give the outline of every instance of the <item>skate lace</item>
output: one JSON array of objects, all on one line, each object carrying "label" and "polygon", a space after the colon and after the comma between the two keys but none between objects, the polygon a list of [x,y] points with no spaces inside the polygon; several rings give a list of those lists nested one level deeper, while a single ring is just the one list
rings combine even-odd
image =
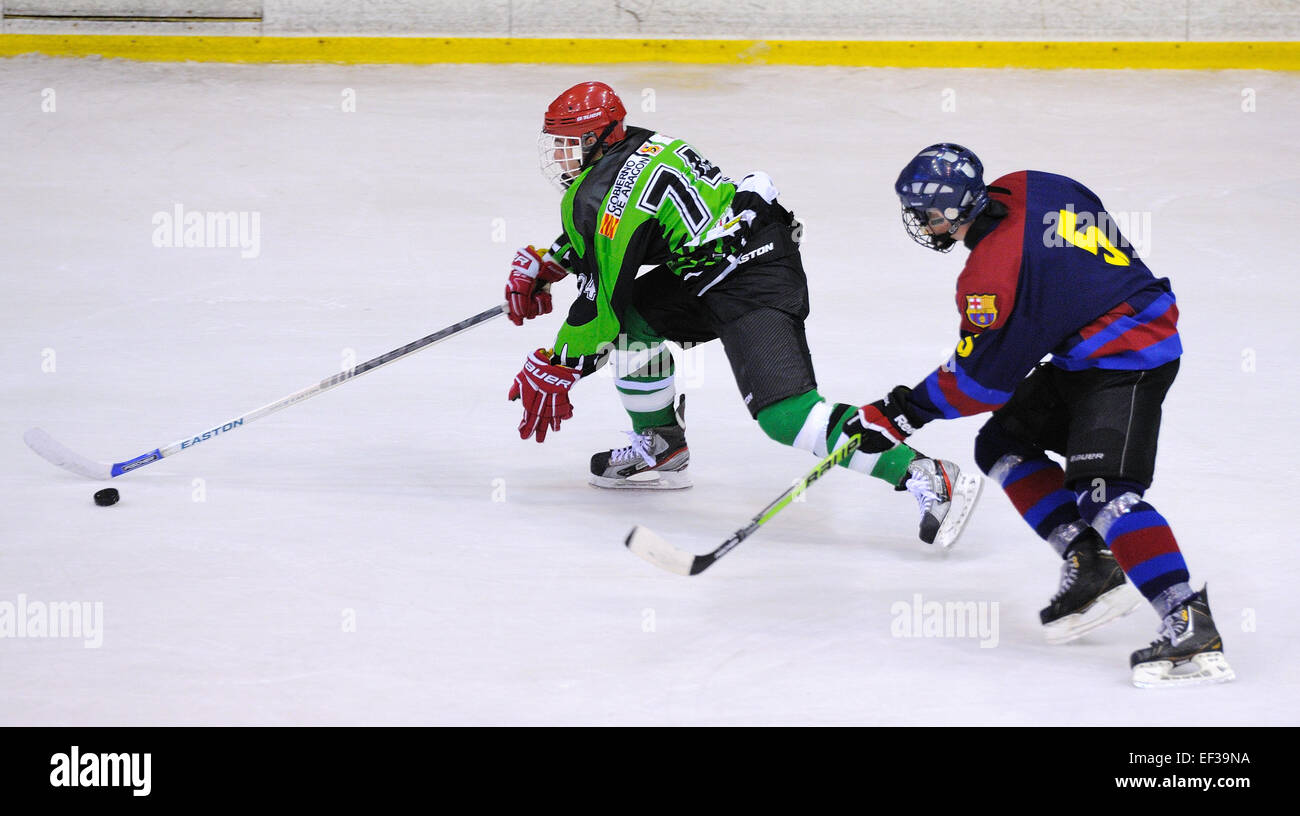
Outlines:
[{"label": "skate lace", "polygon": [[1078,576],[1079,571],[1078,560],[1076,557],[1069,557],[1063,563],[1060,582],[1060,586],[1057,593],[1052,597],[1051,601],[1056,602],[1068,592],[1075,582]]},{"label": "skate lace", "polygon": [[922,473],[915,473],[905,483],[905,487],[913,496],[917,500],[920,512],[923,517],[928,513],[938,500],[938,496],[933,490],[929,477]]},{"label": "skate lace", "polygon": [[655,467],[656,461],[653,455],[648,451],[653,435],[650,431],[640,433],[629,431],[625,432],[631,444],[627,446],[615,449],[611,454],[611,464],[619,464],[631,461],[639,457],[650,468]]},{"label": "skate lace", "polygon": [[[1186,631],[1188,624],[1177,611],[1163,619],[1157,634],[1157,639],[1151,642],[1152,647],[1165,643],[1172,644],[1176,638],[1180,636]],[[1188,615],[1192,614],[1189,609]]]}]

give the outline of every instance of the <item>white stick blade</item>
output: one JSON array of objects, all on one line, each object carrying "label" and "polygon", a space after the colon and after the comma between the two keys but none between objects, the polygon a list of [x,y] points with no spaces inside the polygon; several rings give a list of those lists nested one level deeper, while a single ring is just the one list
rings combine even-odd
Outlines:
[{"label": "white stick blade", "polygon": [[686,576],[690,575],[695,556],[679,549],[646,527],[637,524],[630,532],[625,542],[628,549],[642,558],[661,568],[674,573]]},{"label": "white stick blade", "polygon": [[98,480],[107,480],[111,478],[111,465],[94,461],[75,453],[60,443],[40,428],[31,428],[24,435],[24,441],[37,454],[52,464],[87,478]]}]

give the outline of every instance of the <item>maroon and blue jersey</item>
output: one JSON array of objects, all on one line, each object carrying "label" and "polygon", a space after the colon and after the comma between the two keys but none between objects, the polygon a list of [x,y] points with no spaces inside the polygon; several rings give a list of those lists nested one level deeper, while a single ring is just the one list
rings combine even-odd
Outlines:
[{"label": "maroon and blue jersey", "polygon": [[1157,279],[1129,245],[1094,192],[1068,177],[1037,171],[1021,171],[1002,176],[988,186],[990,198],[1006,207],[1007,214],[981,235],[966,237],[973,249],[957,282],[956,304],[961,317],[961,339],[952,358],[913,389],[908,414],[915,420],[953,418],[994,410],[1009,400],[1018,383],[1048,354],[1051,364],[1067,370],[1096,369],[1149,370],[1178,358],[1183,353],[1177,329],[1178,312],[1168,279]]}]

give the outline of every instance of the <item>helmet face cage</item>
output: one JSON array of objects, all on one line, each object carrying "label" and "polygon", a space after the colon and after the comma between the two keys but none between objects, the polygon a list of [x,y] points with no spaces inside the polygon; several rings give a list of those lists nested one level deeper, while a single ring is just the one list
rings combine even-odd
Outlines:
[{"label": "helmet face cage", "polygon": [[930,216],[926,211],[905,206],[902,211],[902,220],[908,235],[917,243],[939,252],[944,253],[949,252],[956,243],[953,233],[960,228],[961,224],[950,222],[950,229],[943,233],[936,234],[928,231]]},{"label": "helmet face cage", "polygon": [[605,128],[601,135],[589,130],[581,136],[570,136],[550,133],[544,130],[540,133],[538,141],[539,158],[543,175],[563,190],[570,186],[580,173],[593,162],[597,153],[605,147],[604,138],[614,129],[612,124]]},{"label": "helmet face cage", "polygon": [[582,137],[552,134],[544,131],[539,134],[537,141],[541,171],[546,178],[562,190],[566,189],[581,172],[584,165]]}]

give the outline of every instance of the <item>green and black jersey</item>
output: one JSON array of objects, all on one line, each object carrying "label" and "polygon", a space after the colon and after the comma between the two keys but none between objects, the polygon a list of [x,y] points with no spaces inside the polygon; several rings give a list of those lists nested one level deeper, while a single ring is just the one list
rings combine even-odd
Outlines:
[{"label": "green and black jersey", "polygon": [[736,191],[735,184],[686,142],[640,128],[627,128],[628,136],[577,178],[567,190],[562,203],[563,233],[551,253],[577,276],[579,294],[557,336],[554,350],[559,362],[591,372],[603,361],[603,355],[621,332],[621,318],[630,300],[633,282],[642,266],[664,264],[678,276],[709,272],[708,265],[718,263],[718,254],[700,250],[700,239],[723,224]]}]

